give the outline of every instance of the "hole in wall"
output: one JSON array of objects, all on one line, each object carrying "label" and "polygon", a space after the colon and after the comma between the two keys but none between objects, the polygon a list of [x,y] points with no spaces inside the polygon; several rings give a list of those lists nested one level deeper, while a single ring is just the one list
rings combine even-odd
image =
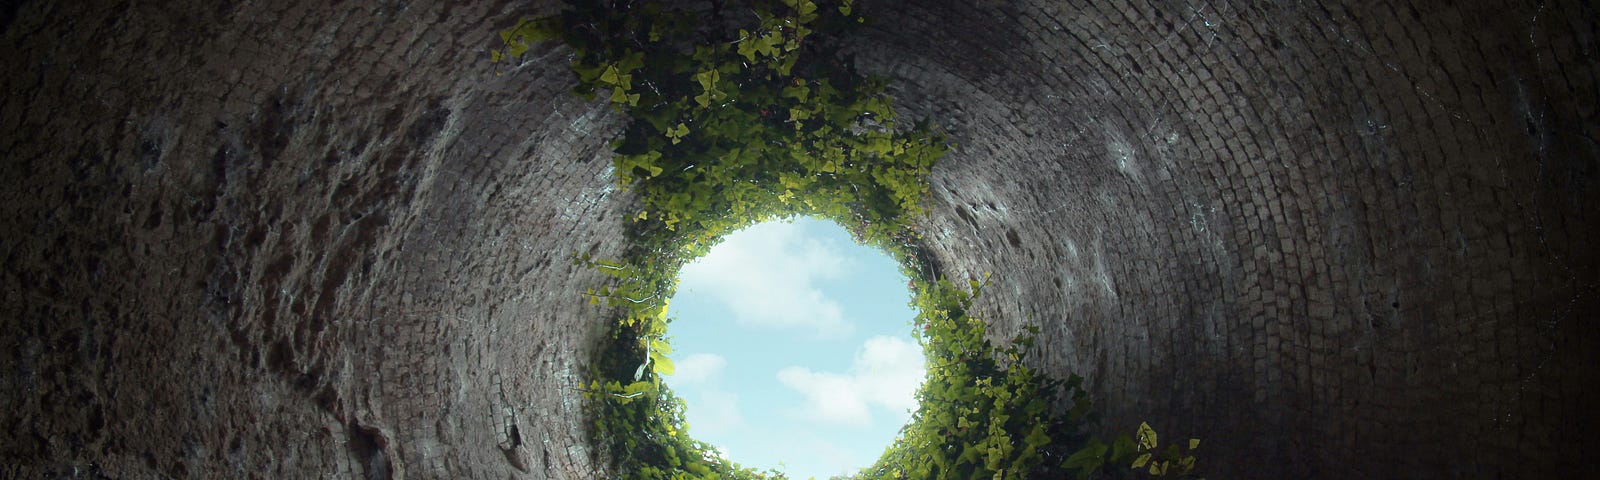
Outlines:
[{"label": "hole in wall", "polygon": [[717,453],[746,467],[780,470],[792,478],[823,478],[855,472],[874,463],[917,407],[915,392],[925,376],[923,350],[911,334],[912,311],[907,279],[895,261],[881,251],[855,243],[843,228],[826,220],[806,218],[762,223],[728,235],[723,242],[680,270],[678,290],[671,303],[671,336],[676,373],[664,379],[687,405],[686,416],[694,438],[716,445]]}]

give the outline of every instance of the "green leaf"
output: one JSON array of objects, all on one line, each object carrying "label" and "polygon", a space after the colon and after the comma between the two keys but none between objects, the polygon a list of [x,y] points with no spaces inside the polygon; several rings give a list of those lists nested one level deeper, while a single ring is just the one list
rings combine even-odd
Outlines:
[{"label": "green leaf", "polygon": [[658,352],[664,355],[669,354],[673,351],[671,345],[666,341],[658,339],[649,340],[650,349],[655,352]]},{"label": "green leaf", "polygon": [[742,29],[737,32],[740,40],[738,44],[737,50],[740,55],[745,57],[748,62],[755,62],[755,43],[752,39],[750,32]]},{"label": "green leaf", "polygon": [[1152,459],[1152,455],[1148,453],[1145,453],[1136,458],[1131,465],[1132,468],[1139,468],[1144,466]]},{"label": "green leaf", "polygon": [[630,72],[643,67],[644,52],[640,51],[632,51],[625,55],[618,61],[617,65],[620,69],[622,73]]},{"label": "green leaf", "polygon": [[1107,449],[1106,445],[1098,439],[1090,439],[1083,448],[1079,450],[1069,457],[1062,465],[1065,468],[1072,468],[1079,467],[1088,470],[1098,469],[1104,462],[1104,455]]},{"label": "green leaf", "polygon": [[782,91],[783,96],[796,99],[802,102],[805,102],[810,93],[810,89],[804,85],[793,86],[785,87]]},{"label": "green leaf", "polygon": [[1035,424],[1035,426],[1024,440],[1024,443],[1029,451],[1034,451],[1043,446],[1049,444],[1051,439],[1049,435],[1044,433],[1044,429],[1042,424]]},{"label": "green leaf", "polygon": [[1192,450],[1198,448],[1202,440],[1195,438],[1191,438],[1188,443],[1188,448]]},{"label": "green leaf", "polygon": [[1128,462],[1137,451],[1137,448],[1131,437],[1125,434],[1121,434],[1114,442],[1112,452],[1112,462],[1117,463],[1123,463]]},{"label": "green leaf", "polygon": [[654,387],[652,383],[648,381],[638,381],[630,384],[622,390],[621,395],[628,396],[642,394],[650,392],[654,390]]},{"label": "green leaf", "polygon": [[677,126],[668,129],[664,132],[666,137],[670,139],[672,144],[676,144],[680,143],[681,139],[689,133],[689,130],[685,124],[680,122]]},{"label": "green leaf", "polygon": [[1142,422],[1138,430],[1138,438],[1141,449],[1146,450],[1154,449],[1157,444],[1157,433],[1151,428],[1147,422]]},{"label": "green leaf", "polygon": [[665,355],[658,352],[651,352],[651,357],[654,364],[655,373],[662,375],[673,375],[675,372],[675,366],[671,359]]}]

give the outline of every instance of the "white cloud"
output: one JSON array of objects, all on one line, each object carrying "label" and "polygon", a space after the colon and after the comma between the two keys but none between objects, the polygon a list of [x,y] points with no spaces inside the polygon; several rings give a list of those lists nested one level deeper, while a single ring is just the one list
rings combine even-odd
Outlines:
[{"label": "white cloud", "polygon": [[675,373],[669,377],[673,384],[684,385],[706,383],[718,376],[727,363],[724,357],[715,354],[701,353],[696,353],[675,361]]},{"label": "white cloud", "polygon": [[685,400],[688,404],[691,435],[719,436],[728,435],[742,428],[745,422],[739,407],[739,395],[718,389],[708,388],[699,392],[691,398]]},{"label": "white cloud", "polygon": [[818,280],[840,278],[849,272],[846,260],[836,249],[817,241],[802,238],[799,225],[783,222],[767,222],[729,235],[705,256],[683,267],[680,273],[680,289],[696,290],[707,294],[732,312],[736,322],[743,325],[808,331],[818,338],[844,338],[853,332],[853,326],[844,319],[839,304],[822,293],[816,285]]},{"label": "white cloud", "polygon": [[739,395],[721,388],[721,373],[727,365],[726,359],[721,355],[706,353],[695,353],[675,360],[675,373],[667,379],[673,387],[681,387],[677,394],[689,404],[688,412],[692,433],[699,435],[724,435],[742,428],[745,422],[739,407]]},{"label": "white cloud", "polygon": [[801,415],[831,423],[865,426],[871,424],[871,416],[865,399],[857,389],[855,379],[849,376],[835,373],[819,373],[803,367],[786,367],[778,372],[777,376],[780,382],[804,395],[806,404]]},{"label": "white cloud", "polygon": [[867,340],[857,354],[848,373],[817,372],[801,367],[787,367],[777,373],[780,382],[802,394],[806,402],[798,414],[807,419],[851,426],[866,426],[872,423],[871,407],[876,406],[888,409],[901,417],[907,412],[916,408],[915,392],[924,378],[924,359],[921,347],[911,342],[894,337],[878,336]]}]

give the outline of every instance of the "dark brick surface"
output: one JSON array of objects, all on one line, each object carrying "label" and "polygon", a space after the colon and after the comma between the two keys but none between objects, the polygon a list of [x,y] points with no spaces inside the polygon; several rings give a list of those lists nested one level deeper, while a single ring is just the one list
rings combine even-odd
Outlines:
[{"label": "dark brick surface", "polygon": [[[880,21],[847,42],[862,68],[892,77],[901,109],[947,126],[960,148],[935,172],[926,246],[950,277],[996,274],[980,305],[1000,339],[1031,323],[1042,326],[1040,368],[1085,374],[1112,431],[1151,421],[1169,438],[1200,436],[1215,478],[1528,478],[1588,472],[1597,446],[1597,262],[1593,247],[1600,156],[1595,7],[1584,2],[1415,4],[879,0],[861,6]],[[114,477],[601,478],[575,393],[602,317],[574,295],[599,280],[569,263],[571,252],[616,253],[628,197],[607,187],[606,142],[620,128],[614,112],[566,95],[565,50],[546,48],[499,77],[485,59],[496,30],[553,2],[27,2],[4,9],[0,116],[0,347],[0,477]]]},{"label": "dark brick surface", "polygon": [[981,303],[996,338],[1008,338],[1027,323],[1043,327],[1038,365],[1051,373],[1083,373],[1107,415],[1103,429],[1127,432],[1144,419],[1175,437],[1200,436],[1218,478],[1527,478],[1584,473],[1597,440],[1596,257],[1589,241],[1597,232],[1600,117],[1596,117],[1596,10],[1587,4],[1478,5],[1185,2],[964,2],[868,3],[881,22],[853,45],[864,68],[896,78],[900,106],[946,125],[961,148],[934,173],[934,213],[925,224],[928,245],[950,277],[997,275]]},{"label": "dark brick surface", "polygon": [[596,478],[577,392],[599,317],[573,294],[598,279],[570,265],[571,251],[616,252],[622,197],[607,188],[605,139],[616,132],[616,117],[606,108],[570,97],[561,51],[538,51],[534,61],[496,78],[485,57],[497,28],[550,8],[391,2],[329,6],[322,2],[64,2],[24,4],[5,35],[3,211],[3,385],[0,389],[0,478],[34,478],[99,474],[112,477],[305,478],[325,477]]}]

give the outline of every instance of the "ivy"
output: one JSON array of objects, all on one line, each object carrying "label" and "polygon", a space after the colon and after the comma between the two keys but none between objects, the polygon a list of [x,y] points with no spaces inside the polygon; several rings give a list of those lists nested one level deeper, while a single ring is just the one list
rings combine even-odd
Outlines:
[{"label": "ivy", "polygon": [[1151,474],[1188,474],[1194,456],[1168,455],[1152,446],[1119,450],[1083,433],[1095,419],[1079,377],[1056,381],[1024,365],[1036,326],[1003,347],[986,340],[986,323],[967,314],[982,285],[973,280],[964,289],[942,278],[923,261],[913,220],[922,214],[931,167],[952,147],[930,122],[900,122],[883,79],[860,76],[832,42],[865,21],[849,0],[743,0],[734,5],[646,0],[571,0],[558,15],[523,20],[500,35],[501,45],[489,58],[497,66],[518,61],[541,42],[557,41],[569,47],[575,94],[587,99],[602,98],[629,119],[623,134],[613,142],[613,173],[618,186],[638,193],[641,209],[630,213],[629,248],[616,260],[575,255],[573,262],[603,273],[609,280],[583,293],[589,303],[607,309],[614,318],[605,345],[597,351],[584,392],[594,421],[592,433],[619,479],[785,478],[780,472],[748,469],[719,457],[711,446],[690,437],[683,404],[660,379],[671,371],[668,306],[681,265],[702,255],[728,233],[758,222],[800,215],[828,218],[845,226],[858,241],[897,256],[915,289],[916,328],[929,362],[928,375],[917,395],[921,407],[876,464],[855,476],[860,479],[985,478],[1008,479],[1072,471],[1082,476],[1123,473],[1123,465],[1147,466]]},{"label": "ivy", "polygon": [[[919,312],[915,322],[929,365],[926,379],[916,395],[921,406],[878,462],[857,475],[858,479],[961,479],[976,478],[1019,479],[1035,473],[1053,454],[1084,437],[1079,431],[1091,419],[1087,396],[1080,387],[1081,379],[1075,376],[1064,383],[1045,378],[1023,363],[1038,327],[1030,327],[1006,346],[998,348],[985,338],[986,323],[967,314],[982,284],[973,279],[966,290],[943,279],[936,281],[914,281],[916,293],[914,303]],[[1067,416],[1056,416],[1050,404],[1059,397],[1075,405]]]},{"label": "ivy", "polygon": [[[699,254],[725,234],[752,223],[793,214],[845,219],[862,226],[862,238],[889,238],[899,235],[900,219],[918,215],[930,168],[949,146],[928,124],[901,125],[881,80],[858,76],[823,40],[860,21],[847,1],[824,8],[811,0],[753,1],[744,7],[695,13],[655,2],[574,2],[558,16],[523,21],[502,35],[506,49],[492,52],[492,60],[508,61],[524,54],[531,43],[558,37],[574,49],[572,68],[579,80],[573,91],[588,98],[609,89],[608,101],[634,119],[615,145],[614,171],[619,185],[638,191],[645,207],[634,215],[652,229],[680,232],[671,246]],[[750,17],[746,24],[729,19]]]}]

